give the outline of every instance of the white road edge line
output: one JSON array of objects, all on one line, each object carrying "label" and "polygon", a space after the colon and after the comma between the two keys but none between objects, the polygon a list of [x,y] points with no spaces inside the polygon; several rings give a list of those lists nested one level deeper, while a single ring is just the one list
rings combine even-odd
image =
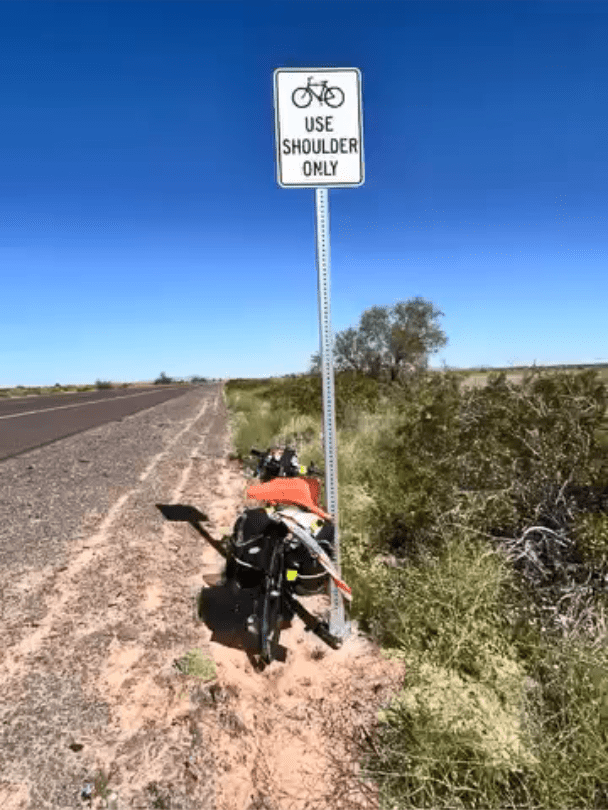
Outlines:
[{"label": "white road edge line", "polygon": [[[106,402],[106,403],[125,398],[130,398],[158,393],[156,391],[150,391],[141,393],[90,401],[86,402],[40,409],[26,412],[0,416],[0,420],[14,418],[57,410],[78,407]],[[165,390],[175,390],[173,389],[159,389],[158,392]]]}]

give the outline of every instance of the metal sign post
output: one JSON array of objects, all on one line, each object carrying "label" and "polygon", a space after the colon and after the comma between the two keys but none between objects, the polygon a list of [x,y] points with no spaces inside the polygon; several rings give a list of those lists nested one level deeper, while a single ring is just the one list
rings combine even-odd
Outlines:
[{"label": "metal sign post", "polygon": [[[362,126],[361,73],[357,68],[296,68],[274,70],[274,97],[278,184],[285,188],[315,188],[315,223],[324,423],[325,478],[327,510],[333,517],[335,526],[335,567],[341,575],[338,515],[337,457],[333,355],[330,312],[330,261],[329,188],[360,186],[364,181]],[[331,634],[343,641],[350,633],[350,622],[345,619],[344,600],[334,582],[330,580],[331,606],[329,628]]]},{"label": "metal sign post", "polygon": [[[332,515],[334,521],[335,541],[335,552],[334,560],[337,571],[341,575],[337,487],[337,452],[335,412],[334,376],[330,308],[330,236],[328,203],[329,194],[327,189],[317,188],[315,192],[316,252],[318,276],[318,298],[320,333],[323,401],[324,427],[325,481],[328,514]],[[345,623],[343,598],[334,582],[330,578],[330,592],[331,604],[329,629],[331,634],[343,639],[350,634],[350,623]]]}]

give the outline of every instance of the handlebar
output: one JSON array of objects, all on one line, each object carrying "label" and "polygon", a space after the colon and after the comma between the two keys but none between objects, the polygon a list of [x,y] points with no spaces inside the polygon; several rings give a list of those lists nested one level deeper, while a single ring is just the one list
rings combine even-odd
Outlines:
[{"label": "handlebar", "polygon": [[[317,468],[313,461],[306,469],[306,472],[300,474],[307,476],[316,477],[323,477],[324,473],[321,469]],[[252,447],[250,450],[250,455],[259,459],[264,459],[268,456],[270,452],[270,448],[265,451],[261,451],[256,448]]]}]

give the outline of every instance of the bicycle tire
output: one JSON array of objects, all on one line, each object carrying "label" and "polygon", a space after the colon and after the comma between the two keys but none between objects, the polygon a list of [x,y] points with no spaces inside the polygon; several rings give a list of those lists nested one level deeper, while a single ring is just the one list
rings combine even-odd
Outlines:
[{"label": "bicycle tire", "polygon": [[[332,108],[337,108],[341,106],[344,102],[345,98],[344,93],[340,87],[334,86],[336,87],[327,88],[324,99],[328,106]],[[334,94],[337,97],[334,100]]]},{"label": "bicycle tire", "polygon": [[[312,101],[312,92],[307,88],[301,87],[295,89],[292,94],[292,103],[297,107],[301,109],[308,107]],[[300,103],[295,99],[298,93],[298,99],[302,100],[305,103]]]},{"label": "bicycle tire", "polygon": [[259,620],[260,634],[260,655],[265,663],[269,664],[276,658],[278,649],[282,622],[282,613],[281,609],[282,597],[280,576],[282,571],[282,563],[281,546],[279,541],[273,550],[264,594],[261,600],[261,607]]}]

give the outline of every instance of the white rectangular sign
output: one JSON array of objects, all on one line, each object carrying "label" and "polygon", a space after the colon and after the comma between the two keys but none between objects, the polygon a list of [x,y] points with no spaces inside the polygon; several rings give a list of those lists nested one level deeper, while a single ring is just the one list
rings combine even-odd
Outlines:
[{"label": "white rectangular sign", "polygon": [[275,128],[278,184],[283,187],[341,187],[358,186],[364,184],[364,170],[362,126],[361,74],[358,68],[307,68],[287,69],[279,68],[274,71]]}]

